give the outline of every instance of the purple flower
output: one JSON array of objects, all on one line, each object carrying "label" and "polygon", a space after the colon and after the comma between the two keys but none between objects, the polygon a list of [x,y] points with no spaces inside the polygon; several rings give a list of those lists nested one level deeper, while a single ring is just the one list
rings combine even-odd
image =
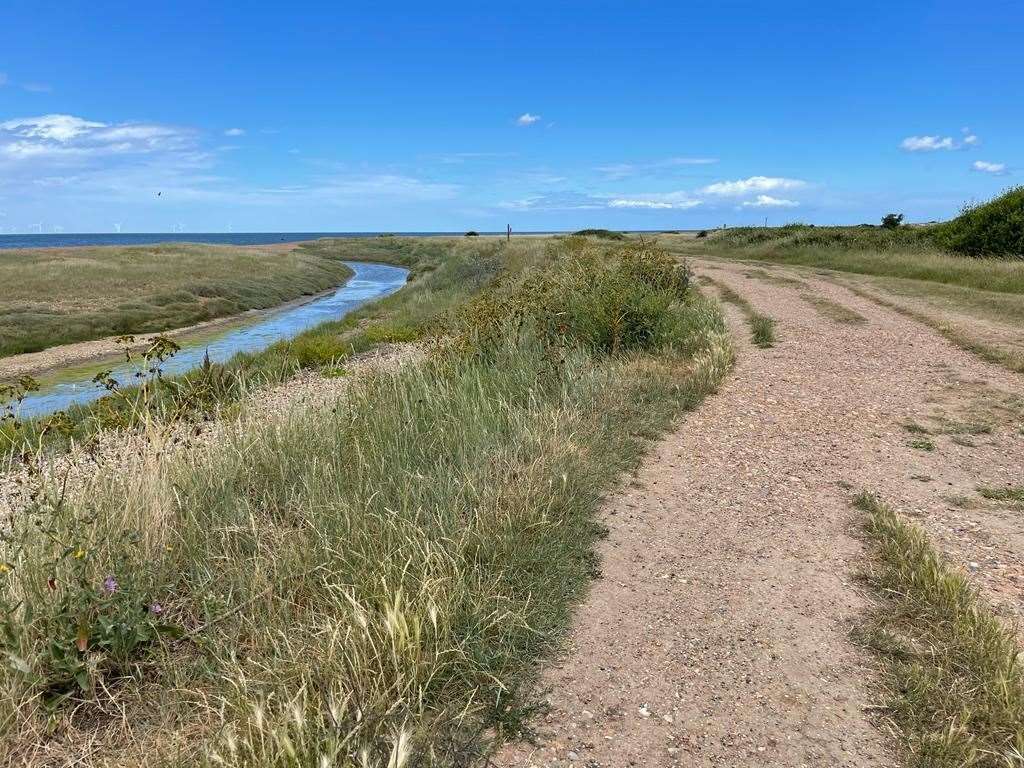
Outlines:
[{"label": "purple flower", "polygon": [[156,602],[152,602],[148,607],[149,612],[154,615],[158,616],[162,614],[164,609],[160,603]]},{"label": "purple flower", "polygon": [[108,575],[103,582],[103,594],[109,596],[116,592],[119,588],[119,584],[113,575]]}]

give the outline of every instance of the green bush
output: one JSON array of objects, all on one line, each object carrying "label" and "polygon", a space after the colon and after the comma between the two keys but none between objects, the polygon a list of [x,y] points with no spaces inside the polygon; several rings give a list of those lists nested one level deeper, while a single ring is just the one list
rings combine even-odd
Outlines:
[{"label": "green bush", "polygon": [[889,213],[884,216],[881,222],[881,227],[888,229],[896,229],[901,226],[904,218],[904,214]]},{"label": "green bush", "polygon": [[1019,186],[984,204],[965,207],[959,217],[936,228],[934,236],[938,245],[951,251],[973,257],[988,256],[1024,258],[1024,186]]},{"label": "green bush", "polygon": [[508,329],[524,329],[554,344],[579,347],[611,354],[638,349],[653,349],[670,342],[679,313],[671,311],[674,304],[686,298],[690,279],[689,270],[662,250],[645,244],[625,247],[612,251],[594,247],[582,239],[569,238],[559,256],[551,265],[533,272],[523,281],[514,285],[500,284],[472,301],[461,313],[461,339],[466,348],[487,349],[489,343],[505,338]]},{"label": "green bush", "polygon": [[303,334],[288,342],[290,354],[300,368],[311,368],[334,364],[338,360],[347,356],[350,351],[350,347],[337,336],[328,334]]},{"label": "green bush", "polygon": [[584,229],[573,233],[575,236],[588,237],[586,236],[610,240],[624,240],[626,236],[622,233],[605,229]]}]

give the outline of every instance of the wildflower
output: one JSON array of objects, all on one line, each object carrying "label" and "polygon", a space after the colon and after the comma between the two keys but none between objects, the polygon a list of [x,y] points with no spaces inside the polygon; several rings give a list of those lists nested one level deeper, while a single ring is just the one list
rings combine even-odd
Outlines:
[{"label": "wildflower", "polygon": [[76,559],[81,559],[85,557],[86,553],[85,549],[79,548],[73,552],[73,557]]},{"label": "wildflower", "polygon": [[0,574],[5,574],[10,572],[14,570],[14,566],[10,563],[4,562],[0,562]]},{"label": "wildflower", "polygon": [[155,601],[149,604],[148,609],[151,614],[155,616],[160,616],[163,612],[163,606],[159,603]]},{"label": "wildflower", "polygon": [[109,596],[116,592],[119,588],[119,584],[113,575],[108,575],[103,582],[103,594]]}]

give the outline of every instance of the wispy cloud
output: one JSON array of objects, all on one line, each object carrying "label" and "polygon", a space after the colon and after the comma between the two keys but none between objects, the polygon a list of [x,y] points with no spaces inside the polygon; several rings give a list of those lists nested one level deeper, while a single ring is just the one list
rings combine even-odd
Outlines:
[{"label": "wispy cloud", "polygon": [[690,166],[697,166],[714,164],[718,162],[718,158],[698,157],[673,157],[662,160],[649,162],[625,162],[615,163],[599,166],[595,169],[602,173],[608,180],[620,180],[634,176],[654,174],[681,167]]},{"label": "wispy cloud", "polygon": [[746,179],[717,182],[702,188],[700,192],[708,195],[732,197],[738,197],[757,192],[792,190],[804,188],[808,184],[803,180],[781,177],[752,176]]},{"label": "wispy cloud", "polygon": [[195,135],[193,131],[172,126],[148,123],[132,123],[110,124],[64,114],[51,114],[39,116],[12,119],[0,123],[0,158],[15,161],[33,159],[70,160],[101,156],[134,154],[183,149],[193,146]]},{"label": "wispy cloud", "polygon": [[53,89],[51,85],[45,83],[35,82],[29,82],[22,84],[23,91],[24,90],[31,93],[50,93]]},{"label": "wispy cloud", "polygon": [[755,207],[759,208],[768,207],[784,207],[788,208],[797,207],[800,205],[798,202],[786,199],[782,199],[763,194],[759,194],[755,200],[743,201],[742,207]]},{"label": "wispy cloud", "polygon": [[517,125],[522,126],[530,126],[542,119],[541,115],[536,115],[526,112],[519,116],[516,120]]},{"label": "wispy cloud", "polygon": [[976,171],[984,172],[995,175],[1001,175],[1007,173],[1007,168],[1005,163],[1000,163],[978,160],[972,164],[972,168]]},{"label": "wispy cloud", "polygon": [[673,209],[690,209],[704,204],[699,200],[682,200],[675,202],[670,202],[666,200],[650,199],[619,199],[608,201],[608,207],[615,208],[652,209],[658,210]]},{"label": "wispy cloud", "polygon": [[4,72],[0,72],[0,87],[5,86],[9,81],[8,75]]},{"label": "wispy cloud", "polygon": [[245,135],[246,131],[244,129],[236,127],[232,127],[225,130],[223,135],[230,137],[239,137]]}]

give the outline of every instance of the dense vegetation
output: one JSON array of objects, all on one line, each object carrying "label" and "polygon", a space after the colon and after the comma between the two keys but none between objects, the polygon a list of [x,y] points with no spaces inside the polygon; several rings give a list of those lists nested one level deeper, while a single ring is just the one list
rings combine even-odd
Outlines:
[{"label": "dense vegetation", "polygon": [[976,257],[991,256],[1024,259],[1024,187],[1017,187],[986,203],[965,207],[960,216],[937,227],[934,234],[935,242],[949,251]]},{"label": "dense vegetation", "polygon": [[60,344],[124,334],[154,333],[242,312],[249,309],[271,307],[302,296],[318,293],[342,283],[351,271],[334,255],[307,251],[183,244],[168,244],[155,246],[0,250],[0,283],[5,287],[0,300],[0,356],[36,351]]},{"label": "dense vegetation", "polygon": [[622,241],[627,237],[621,232],[597,228],[599,229],[585,229],[572,233],[576,236],[585,237],[593,237],[601,239]]},{"label": "dense vegetation", "polygon": [[[186,453],[143,451],[134,465],[103,473],[66,494],[56,478],[38,489],[37,504],[1,546],[0,641],[7,662],[0,670],[0,759],[128,765],[338,766],[466,764],[518,728],[529,707],[533,665],[566,624],[568,611],[595,569],[591,546],[602,530],[592,515],[601,497],[671,419],[715,387],[732,360],[718,308],[690,287],[687,269],[648,246],[611,246],[580,238],[490,243],[460,238],[454,241],[368,240],[317,243],[313,249],[412,267],[410,286],[353,320],[315,331],[260,358],[286,361],[296,345],[349,343],[354,336],[433,338],[427,359],[352,385],[334,409],[247,420],[243,402],[226,441]],[[328,353],[317,362],[335,369],[337,357]]]}]

